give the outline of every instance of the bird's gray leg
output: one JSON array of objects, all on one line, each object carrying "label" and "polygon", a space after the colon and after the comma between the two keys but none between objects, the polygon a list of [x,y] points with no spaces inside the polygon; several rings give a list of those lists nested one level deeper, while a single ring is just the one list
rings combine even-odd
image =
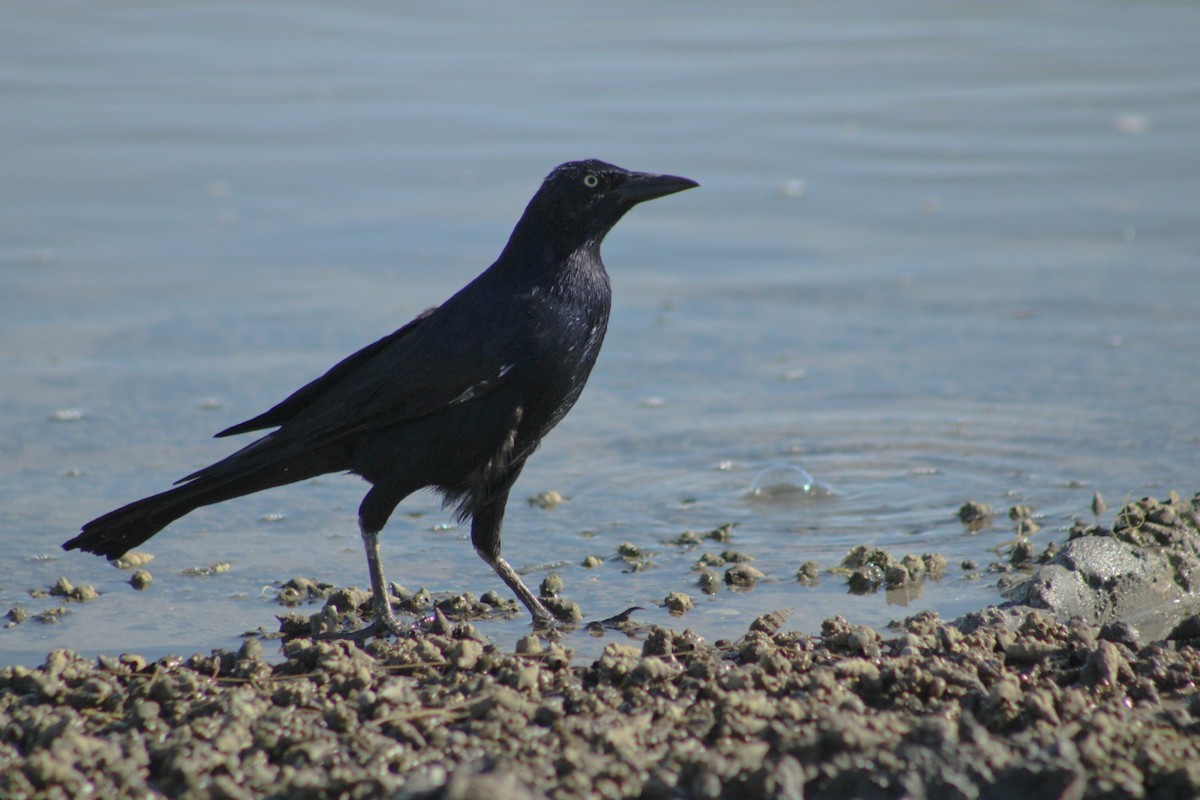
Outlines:
[{"label": "bird's gray leg", "polygon": [[360,531],[365,547],[372,590],[372,597],[374,617],[373,626],[375,633],[389,632],[395,635],[401,635],[404,631],[394,614],[390,602],[382,567],[378,537],[379,530],[371,531],[360,520]]},{"label": "bird's gray leg", "polygon": [[543,629],[554,627],[557,621],[536,596],[524,583],[516,572],[500,555],[501,527],[507,496],[506,491],[504,495],[473,511],[471,536],[474,547],[483,559],[518,597],[532,615],[535,628]]},{"label": "bird's gray leg", "polygon": [[374,622],[360,633],[364,635],[378,635],[388,633],[401,636],[406,632],[397,619],[391,606],[382,567],[379,543],[379,533],[400,501],[408,493],[392,487],[376,485],[368,492],[359,508],[359,526],[366,553],[372,592]]},{"label": "bird's gray leg", "polygon": [[480,551],[480,555],[518,597],[531,613],[536,628],[544,628],[553,627],[556,621],[554,616],[550,613],[536,596],[522,581],[514,569],[499,555],[491,556]]}]

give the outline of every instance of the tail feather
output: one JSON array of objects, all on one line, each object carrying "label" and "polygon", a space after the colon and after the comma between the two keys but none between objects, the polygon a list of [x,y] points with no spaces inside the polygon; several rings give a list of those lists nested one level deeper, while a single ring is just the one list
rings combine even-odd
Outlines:
[{"label": "tail feather", "polygon": [[194,485],[188,484],[129,504],[83,525],[81,533],[62,545],[65,550],[80,550],[104,556],[111,560],[117,559],[133,548],[145,542],[168,525],[198,507],[209,503],[201,499],[203,495]]},{"label": "tail feather", "polygon": [[317,475],[345,469],[342,457],[330,458],[328,454],[307,454],[308,458],[298,459],[284,448],[269,449],[256,445],[266,440],[256,443],[184,479],[184,483],[164,492],[131,503],[83,525],[80,534],[61,545],[66,550],[78,549],[115,560],[149,539],[171,523],[200,507],[313,477]]}]

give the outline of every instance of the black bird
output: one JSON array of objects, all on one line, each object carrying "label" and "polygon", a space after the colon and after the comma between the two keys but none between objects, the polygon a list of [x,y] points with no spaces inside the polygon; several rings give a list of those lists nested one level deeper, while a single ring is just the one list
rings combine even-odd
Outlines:
[{"label": "black bird", "polygon": [[377,537],[398,504],[412,492],[429,486],[442,494],[446,506],[456,504],[459,522],[470,519],[473,547],[529,609],[538,628],[552,625],[553,617],[501,556],[501,525],[510,489],[542,439],[577,401],[595,362],[607,328],[612,290],[599,251],[604,236],[637,203],[696,187],[698,183],[682,177],[632,172],[595,159],[562,164],[550,173],[528,205],[497,260],[457,294],[386,337],[353,354],[267,412],[215,434],[220,437],[273,428],[271,432],[229,456],[178,481],[175,488],[124,506],[84,525],[79,535],[62,545],[116,559],[194,509],[331,472],[355,473],[372,484],[359,509],[359,524],[366,551],[374,604],[373,632],[401,632],[387,597]]}]

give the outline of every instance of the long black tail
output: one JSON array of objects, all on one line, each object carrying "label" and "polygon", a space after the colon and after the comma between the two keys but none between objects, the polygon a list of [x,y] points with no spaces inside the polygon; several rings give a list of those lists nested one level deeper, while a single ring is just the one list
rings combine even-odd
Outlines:
[{"label": "long black tail", "polygon": [[269,436],[184,479],[185,483],[167,491],[136,501],[84,524],[80,534],[62,545],[65,550],[79,549],[115,560],[152,537],[168,525],[197,508],[346,468],[339,463],[311,453],[293,452],[282,442],[274,443]]},{"label": "long black tail", "polygon": [[210,504],[236,495],[225,492],[213,497],[213,490],[205,491],[195,483],[185,485],[139,500],[102,516],[82,526],[82,533],[62,545],[65,550],[77,549],[105,556],[111,560],[117,559],[131,549],[145,542],[172,522],[201,506]]}]

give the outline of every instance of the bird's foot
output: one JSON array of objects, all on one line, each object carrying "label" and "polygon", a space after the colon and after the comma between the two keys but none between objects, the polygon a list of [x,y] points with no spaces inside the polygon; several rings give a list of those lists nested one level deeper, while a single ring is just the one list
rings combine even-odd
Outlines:
[{"label": "bird's foot", "polygon": [[361,643],[371,638],[393,637],[400,638],[411,636],[413,631],[418,628],[419,622],[408,625],[401,623],[396,617],[389,602],[385,599],[382,603],[374,603],[372,622],[357,630],[346,632],[336,632],[319,636],[323,639],[346,639]]},{"label": "bird's foot", "polygon": [[377,634],[375,626],[373,623],[361,628],[350,631],[326,631],[314,634],[312,638],[317,641],[338,641],[340,640],[351,641],[361,645],[366,641]]},{"label": "bird's foot", "polygon": [[376,620],[358,629],[348,631],[334,630],[323,631],[312,635],[313,640],[326,641],[346,640],[361,644],[372,638],[379,638],[391,636],[401,638],[413,635],[412,631],[416,629],[416,624],[409,626],[403,625],[393,618],[389,621]]},{"label": "bird's foot", "polygon": [[408,624],[400,622],[389,609],[388,613],[382,615],[377,613],[374,620],[367,628],[372,630],[371,635],[378,637],[391,636],[398,638],[405,638],[422,629],[422,619]]}]

